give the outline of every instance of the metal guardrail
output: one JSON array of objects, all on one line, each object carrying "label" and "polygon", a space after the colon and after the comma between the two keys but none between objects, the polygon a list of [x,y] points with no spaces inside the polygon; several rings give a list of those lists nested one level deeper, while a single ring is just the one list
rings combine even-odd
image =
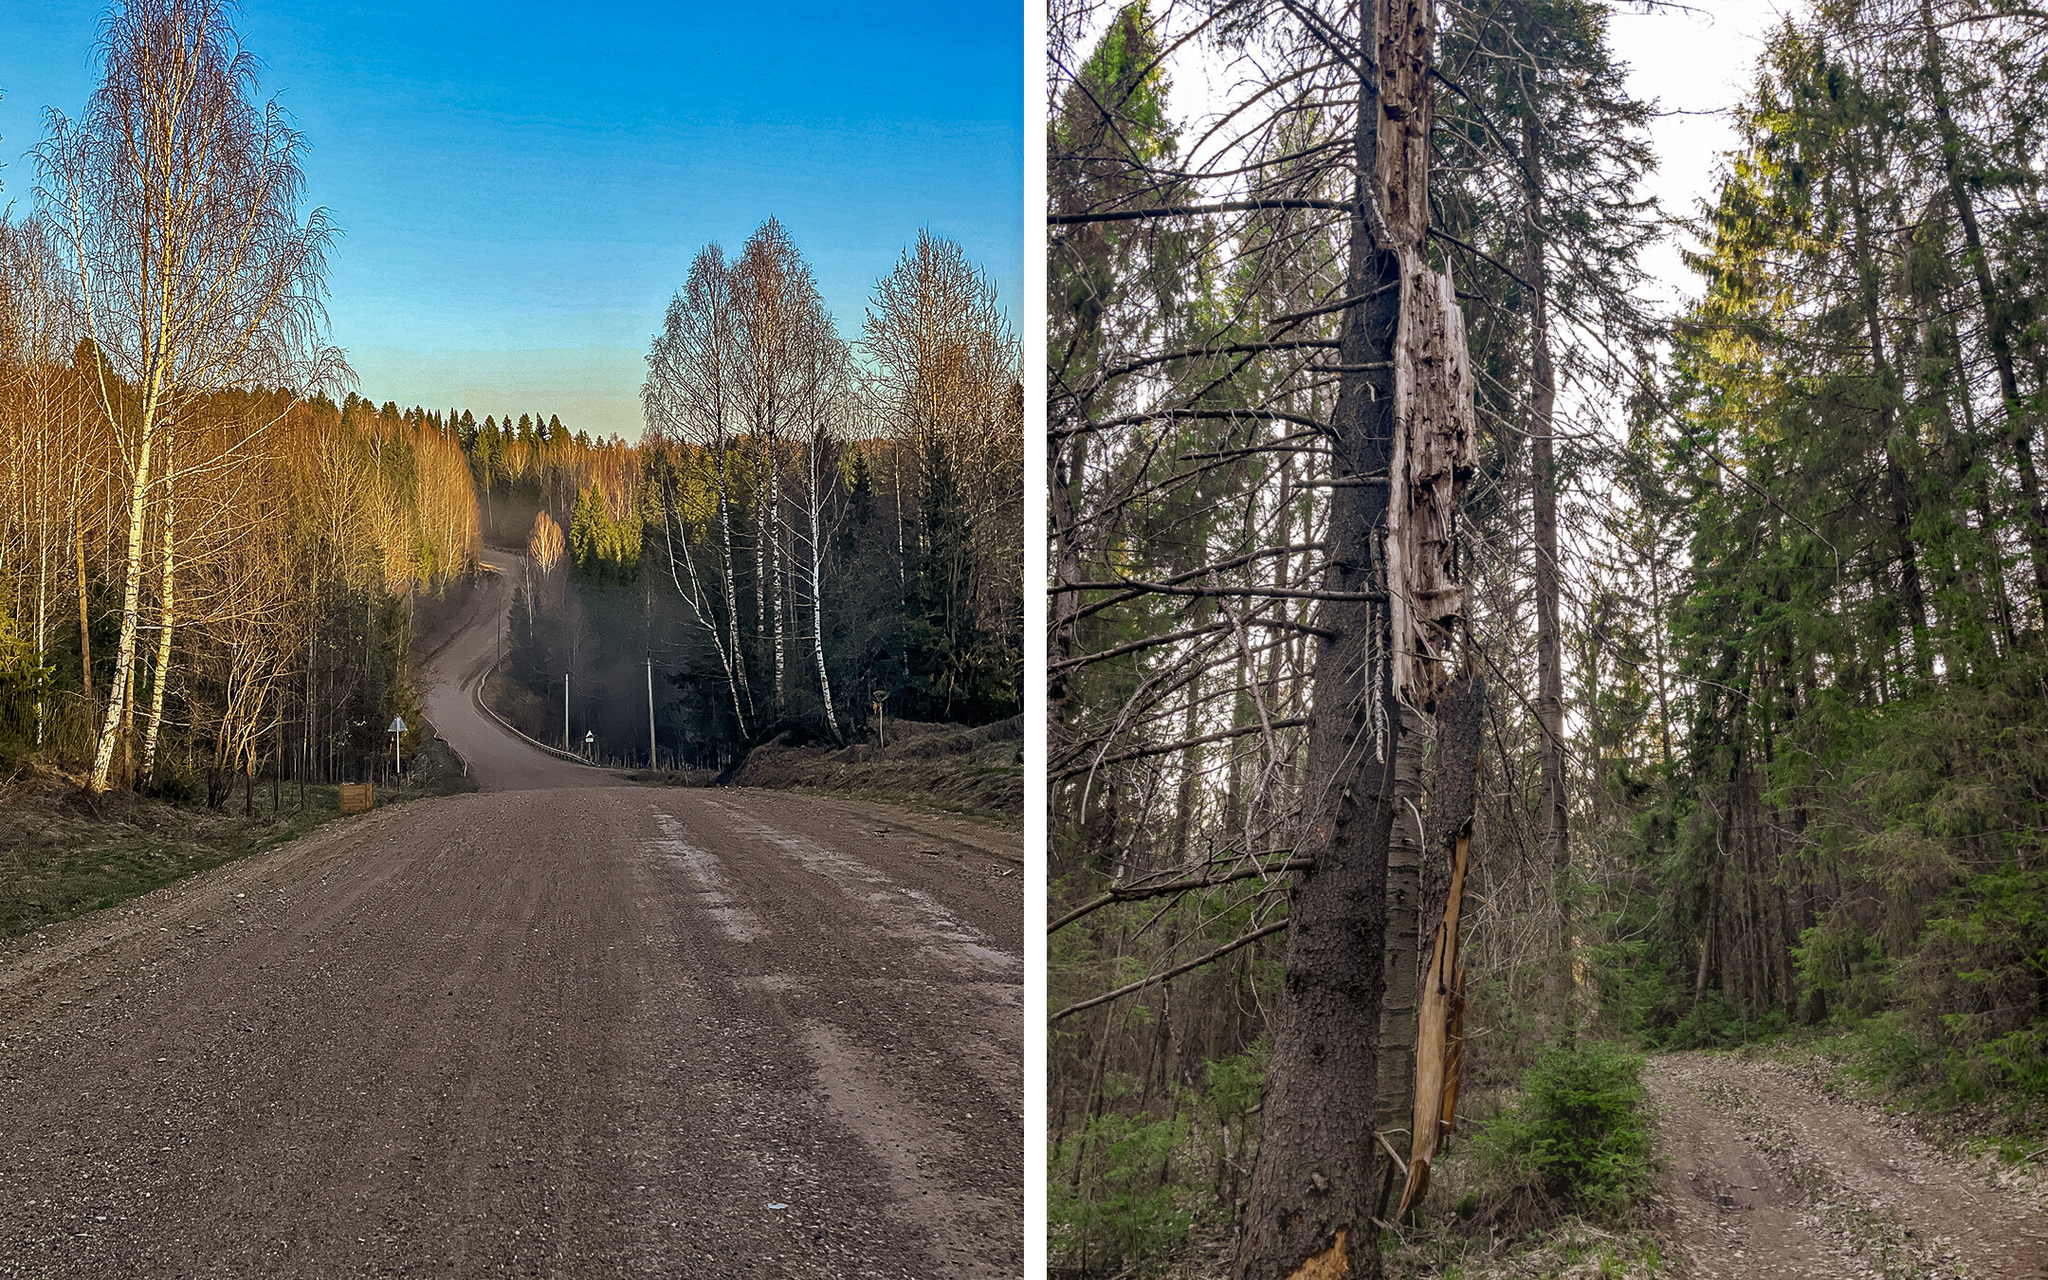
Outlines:
[{"label": "metal guardrail", "polygon": [[482,695],[484,686],[497,667],[498,661],[494,661],[473,685],[472,696],[479,710],[508,732],[541,751],[565,761],[587,767],[602,769],[606,767],[598,765],[578,755],[539,741],[526,734],[506,720],[487,704]]}]

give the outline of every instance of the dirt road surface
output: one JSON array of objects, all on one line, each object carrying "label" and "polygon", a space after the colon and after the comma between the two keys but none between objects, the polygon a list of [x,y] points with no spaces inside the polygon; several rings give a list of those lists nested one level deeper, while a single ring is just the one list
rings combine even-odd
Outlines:
[{"label": "dirt road surface", "polygon": [[647,789],[532,751],[479,714],[467,690],[494,650],[496,594],[439,655],[430,715],[487,790],[345,818],[291,844],[0,948],[0,1276],[996,1277],[1021,1274],[1021,838],[880,806],[753,791]]},{"label": "dirt road surface", "polygon": [[1989,1176],[1923,1143],[1899,1118],[1821,1090],[1819,1076],[1769,1062],[1690,1052],[1653,1058],[1645,1076],[1651,1099],[1662,1108],[1660,1149],[1667,1163],[1659,1176],[1657,1202],[1679,1275],[1696,1280],[1843,1280],[1867,1277],[1978,1280],[2035,1280],[2048,1274],[2048,1215],[2035,1192],[1995,1185]]}]

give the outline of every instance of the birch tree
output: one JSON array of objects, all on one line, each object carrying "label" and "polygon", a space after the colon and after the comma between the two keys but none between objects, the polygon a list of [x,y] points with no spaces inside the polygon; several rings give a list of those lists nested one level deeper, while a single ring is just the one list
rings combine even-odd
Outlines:
[{"label": "birch tree", "polygon": [[[673,582],[714,644],[724,674],[734,719],[742,738],[752,737],[755,710],[741,634],[734,532],[737,478],[733,473],[734,453],[743,433],[742,358],[737,336],[738,314],[731,273],[720,247],[710,244],[695,256],[684,288],[674,296],[647,357],[648,375],[641,392],[650,448],[657,453],[690,447],[702,450],[710,464],[720,560],[716,566],[700,566],[690,553],[678,468],[672,455],[659,472],[666,552]],[[723,618],[713,602],[714,590],[722,598]],[[718,581],[710,588],[703,579],[714,570]]]},{"label": "birch tree", "polygon": [[105,428],[116,441],[126,508],[121,626],[112,683],[88,783],[95,792],[110,785],[117,742],[130,715],[150,510],[168,470],[161,454],[164,434],[207,393],[234,386],[318,388],[344,372],[337,352],[324,344],[323,271],[332,233],[323,210],[299,218],[304,141],[275,102],[255,104],[256,63],[238,42],[221,0],[132,0],[110,15],[101,41],[102,81],[77,122],[52,112],[48,139],[38,150],[42,198],[58,221],[76,280],[84,327],[97,353],[96,383]]}]

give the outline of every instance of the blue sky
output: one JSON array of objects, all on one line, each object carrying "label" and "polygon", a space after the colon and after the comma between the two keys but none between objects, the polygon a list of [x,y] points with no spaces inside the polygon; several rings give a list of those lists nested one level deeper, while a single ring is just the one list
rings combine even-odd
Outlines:
[{"label": "blue sky", "polygon": [[[734,250],[767,215],[780,217],[811,264],[843,334],[856,338],[868,293],[922,226],[958,241],[993,280],[1014,324],[1022,327],[1022,4],[751,5],[313,4],[246,0],[236,25],[264,66],[260,92],[278,96],[308,136],[309,204],[325,205],[343,234],[330,265],[332,327],[373,400],[559,413],[571,428],[634,432],[642,355],[693,255],[709,241]],[[91,48],[103,4],[0,2],[0,202],[29,205],[44,106],[78,114],[96,80]]]}]

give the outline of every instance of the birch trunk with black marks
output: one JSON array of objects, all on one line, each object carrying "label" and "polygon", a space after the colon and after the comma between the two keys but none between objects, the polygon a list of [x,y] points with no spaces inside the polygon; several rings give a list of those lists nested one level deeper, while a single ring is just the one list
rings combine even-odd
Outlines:
[{"label": "birch trunk with black marks", "polygon": [[172,665],[174,628],[176,623],[175,560],[176,507],[174,497],[174,436],[166,435],[163,507],[161,522],[161,572],[159,625],[151,705],[146,723],[140,777],[145,784],[153,779],[167,684]]}]

